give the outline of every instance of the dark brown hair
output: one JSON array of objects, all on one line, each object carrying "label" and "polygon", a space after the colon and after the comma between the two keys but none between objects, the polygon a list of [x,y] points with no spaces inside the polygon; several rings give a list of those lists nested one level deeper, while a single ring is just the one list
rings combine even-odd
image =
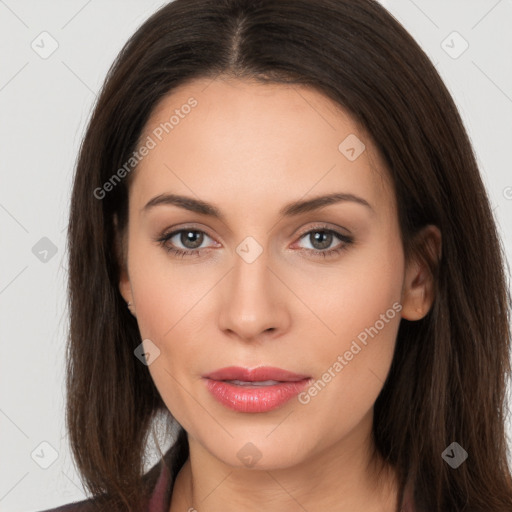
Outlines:
[{"label": "dark brown hair", "polygon": [[[79,154],[72,195],[69,229],[69,276],[70,332],[67,358],[67,420],[73,456],[91,494],[124,503],[125,510],[137,510],[154,483],[160,466],[143,475],[144,453],[156,412],[164,412],[173,421],[146,368],[134,355],[134,349],[141,343],[140,332],[117,288],[122,263],[115,242],[126,227],[129,179],[121,179],[101,199],[96,192],[128,161],[156,104],[176,87],[196,78],[229,76],[266,83],[307,84],[344,108],[367,130],[385,162],[396,194],[405,258],[414,253],[426,261],[435,278],[436,296],[430,312],[420,321],[401,320],[394,357],[387,380],[375,404],[373,434],[377,453],[396,469],[401,482],[400,501],[406,479],[412,479],[418,509],[432,511],[512,511],[512,482],[506,455],[506,380],[510,372],[510,302],[504,269],[504,255],[471,145],[453,100],[429,59],[411,36],[377,1],[369,0],[176,0],[157,11],[130,38],[113,64],[99,96]],[[415,233],[428,224],[438,225],[444,239],[440,261],[415,242]],[[174,478],[188,456],[187,435],[179,425],[179,436],[164,457]],[[468,452],[468,460],[453,470],[440,455],[455,440]]]}]

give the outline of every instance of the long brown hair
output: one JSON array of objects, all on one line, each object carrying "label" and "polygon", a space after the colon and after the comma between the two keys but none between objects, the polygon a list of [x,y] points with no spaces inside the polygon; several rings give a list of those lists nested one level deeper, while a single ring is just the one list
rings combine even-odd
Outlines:
[{"label": "long brown hair", "polygon": [[[67,358],[67,420],[73,456],[91,494],[124,504],[125,510],[136,510],[148,495],[158,473],[158,464],[144,476],[145,450],[155,415],[167,410],[146,368],[133,354],[141,340],[139,330],[117,288],[122,260],[114,242],[126,227],[129,179],[120,179],[104,187],[137,149],[140,135],[155,105],[176,87],[195,78],[214,77],[222,74],[254,81],[308,85],[342,106],[367,130],[385,162],[395,190],[405,257],[417,254],[426,261],[435,277],[436,295],[430,312],[420,321],[401,320],[392,367],[374,408],[373,436],[377,453],[396,469],[400,482],[400,502],[406,481],[411,478],[419,510],[511,512],[512,508],[512,480],[506,456],[506,381],[510,373],[510,302],[504,269],[504,258],[491,209],[468,136],[452,99],[430,60],[406,30],[375,0],[177,0],[159,9],[130,38],[113,64],[99,96],[79,154],[73,188],[69,228],[69,277],[70,333]],[[439,261],[415,243],[414,235],[427,224],[438,225],[443,237],[442,257]],[[164,456],[174,478],[188,456],[187,436],[180,425],[177,440]],[[467,451],[468,459],[455,470],[442,459],[442,452],[454,441]]]}]

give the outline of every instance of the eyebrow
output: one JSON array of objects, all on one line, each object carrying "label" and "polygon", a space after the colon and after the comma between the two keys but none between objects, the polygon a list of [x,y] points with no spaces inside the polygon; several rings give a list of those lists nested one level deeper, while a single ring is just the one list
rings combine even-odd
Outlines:
[{"label": "eyebrow", "polygon": [[[364,199],[356,195],[349,193],[334,193],[326,195],[318,196],[310,199],[294,201],[284,206],[279,212],[280,216],[291,217],[317,210],[330,205],[342,202],[352,202],[363,206],[375,213],[371,205]],[[174,194],[161,194],[154,197],[140,210],[142,214],[153,208],[160,205],[173,205],[199,214],[213,217],[224,222],[225,219],[219,208],[211,204],[201,200],[186,196]]]}]

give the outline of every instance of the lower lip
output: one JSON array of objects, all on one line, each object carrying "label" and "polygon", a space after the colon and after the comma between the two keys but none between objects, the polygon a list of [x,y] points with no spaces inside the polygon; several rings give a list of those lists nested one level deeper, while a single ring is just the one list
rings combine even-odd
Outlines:
[{"label": "lower lip", "polygon": [[278,384],[258,387],[242,386],[229,383],[228,382],[206,379],[206,386],[213,396],[223,405],[235,411],[249,413],[257,413],[266,412],[278,408],[300,393],[308,384],[310,378],[294,382],[282,382]]}]

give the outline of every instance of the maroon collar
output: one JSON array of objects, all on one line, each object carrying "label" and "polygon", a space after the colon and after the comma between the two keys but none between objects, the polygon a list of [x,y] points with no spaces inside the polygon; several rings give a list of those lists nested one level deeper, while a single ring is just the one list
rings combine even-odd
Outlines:
[{"label": "maroon collar", "polygon": [[148,512],[169,512],[171,495],[169,486],[171,485],[170,478],[170,473],[165,463],[161,460],[161,467],[160,474],[154,488],[148,504]]}]

